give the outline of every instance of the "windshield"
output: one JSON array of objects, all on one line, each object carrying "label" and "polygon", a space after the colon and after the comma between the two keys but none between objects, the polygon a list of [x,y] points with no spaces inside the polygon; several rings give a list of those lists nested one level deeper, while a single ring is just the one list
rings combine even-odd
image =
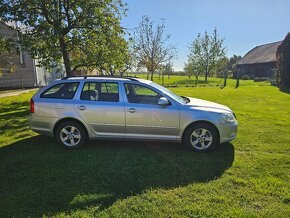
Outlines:
[{"label": "windshield", "polygon": [[164,87],[153,82],[151,82],[150,85],[159,90],[163,93],[167,95],[176,101],[182,104],[186,104],[187,102],[186,98],[184,98],[172,92]]}]

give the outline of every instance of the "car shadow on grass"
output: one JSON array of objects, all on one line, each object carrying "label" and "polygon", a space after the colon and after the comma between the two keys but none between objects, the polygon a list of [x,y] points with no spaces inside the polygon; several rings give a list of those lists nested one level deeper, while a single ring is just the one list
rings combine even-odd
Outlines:
[{"label": "car shadow on grass", "polygon": [[11,216],[18,217],[33,217],[45,215],[52,215],[62,212],[67,213],[71,210],[82,209],[93,206],[98,207],[98,210],[102,210],[113,204],[116,200],[139,194],[146,190],[160,188],[169,189],[187,185],[198,182],[207,182],[219,178],[232,164],[234,160],[234,148],[232,144],[228,143],[220,145],[213,151],[209,153],[196,153],[184,148],[181,144],[172,143],[119,141],[92,141],[87,146],[77,150],[67,150],[57,145],[53,139],[43,136],[37,136],[24,139],[7,146],[0,148],[0,158],[1,162],[0,169],[0,212],[5,217]]}]

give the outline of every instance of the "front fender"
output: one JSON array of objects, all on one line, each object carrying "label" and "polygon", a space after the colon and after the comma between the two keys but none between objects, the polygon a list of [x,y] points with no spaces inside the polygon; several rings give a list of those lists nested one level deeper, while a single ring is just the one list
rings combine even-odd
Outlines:
[{"label": "front fender", "polygon": [[203,111],[191,109],[189,110],[185,110],[180,113],[180,132],[179,137],[182,138],[183,134],[187,127],[193,123],[200,122],[206,122],[210,123],[215,126],[218,130],[219,132],[218,125],[220,122],[221,124],[221,119],[216,112],[208,111]]}]

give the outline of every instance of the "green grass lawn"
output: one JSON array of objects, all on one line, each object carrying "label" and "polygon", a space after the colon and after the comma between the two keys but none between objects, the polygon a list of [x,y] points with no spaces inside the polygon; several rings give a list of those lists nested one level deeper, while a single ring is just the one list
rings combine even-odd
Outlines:
[{"label": "green grass lawn", "polygon": [[105,217],[290,217],[290,94],[282,93],[276,88],[247,81],[236,90],[231,86],[221,89],[215,86],[194,88],[190,87],[171,88],[175,93],[206,99],[227,105],[236,112],[239,123],[239,137],[231,143],[222,144],[210,153],[194,153],[184,148],[179,144],[153,142],[134,142],[92,141],[82,149],[69,151],[58,146],[52,138],[39,135],[29,130],[27,119],[29,114],[28,103],[32,93],[0,99],[0,217],[39,217],[43,216],[70,217],[90,217],[94,216]]},{"label": "green grass lawn", "polygon": [[[154,82],[156,82],[167,87],[176,87],[174,86],[181,87],[222,87],[225,79],[221,78],[210,77],[209,76],[208,81],[204,81],[204,77],[199,77],[199,81],[195,81],[195,77],[188,78],[187,76],[183,76],[169,75],[171,76],[164,75],[163,80],[161,76],[155,74],[154,77]],[[252,80],[240,80],[240,86],[270,86],[269,82],[255,82]],[[236,79],[227,79],[227,86],[234,87],[235,87],[236,83]],[[140,78],[147,79],[147,74],[129,74],[129,76],[137,77]]]}]

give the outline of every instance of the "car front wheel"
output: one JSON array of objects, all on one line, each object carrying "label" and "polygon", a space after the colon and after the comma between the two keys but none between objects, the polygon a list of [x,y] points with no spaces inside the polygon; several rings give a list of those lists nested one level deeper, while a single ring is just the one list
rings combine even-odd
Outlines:
[{"label": "car front wheel", "polygon": [[62,145],[66,148],[71,149],[80,147],[85,144],[85,143],[87,139],[87,135],[85,130],[83,126],[76,122],[72,121],[67,121],[62,123],[57,127],[56,134],[56,139],[58,143]]},{"label": "car front wheel", "polygon": [[186,130],[183,140],[183,143],[188,147],[196,151],[201,152],[205,152],[213,149],[218,143],[218,133],[216,129],[211,125],[206,123],[197,123],[199,124],[195,124]]}]

